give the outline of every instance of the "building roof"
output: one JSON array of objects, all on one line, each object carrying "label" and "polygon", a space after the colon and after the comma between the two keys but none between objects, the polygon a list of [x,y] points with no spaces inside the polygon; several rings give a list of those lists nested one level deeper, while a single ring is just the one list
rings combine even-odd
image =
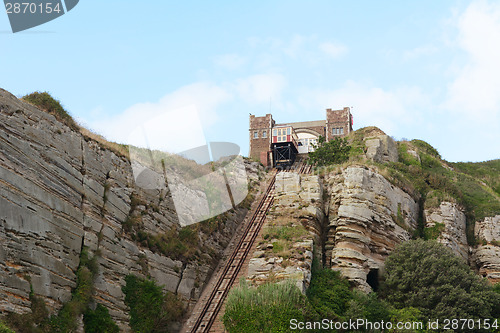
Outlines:
[{"label": "building roof", "polygon": [[295,122],[291,123],[281,124],[274,125],[277,126],[291,126],[295,129],[313,127],[322,126],[326,126],[326,120],[319,120],[315,121]]}]

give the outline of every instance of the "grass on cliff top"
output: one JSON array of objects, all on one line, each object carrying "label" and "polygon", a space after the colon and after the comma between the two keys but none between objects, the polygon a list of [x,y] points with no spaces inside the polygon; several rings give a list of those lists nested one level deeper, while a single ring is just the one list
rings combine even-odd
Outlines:
[{"label": "grass on cliff top", "polygon": [[476,241],[473,233],[475,222],[483,219],[488,216],[500,215],[500,197],[497,192],[500,181],[500,160],[477,163],[449,163],[442,159],[438,151],[423,140],[398,141],[399,162],[378,164],[379,168],[384,170],[387,179],[410,194],[416,199],[421,198],[425,208],[438,207],[442,201],[448,201],[458,203],[463,209],[467,218],[467,233],[469,244],[474,245]]},{"label": "grass on cliff top", "polygon": [[79,125],[70,114],[62,105],[60,101],[51,96],[49,92],[41,92],[37,91],[26,95],[21,98],[24,101],[52,115],[60,122],[64,124],[73,130],[82,134],[87,141],[92,140],[98,143],[102,146],[112,151],[122,157],[129,158],[129,153],[126,145],[110,142],[100,135],[93,132]]},{"label": "grass on cliff top", "polygon": [[64,109],[59,100],[54,98],[47,92],[41,92],[37,91],[30,94],[28,94],[22,97],[23,100],[54,116],[59,121],[63,123],[69,127],[74,130],[80,129],[76,122],[70,114]]}]

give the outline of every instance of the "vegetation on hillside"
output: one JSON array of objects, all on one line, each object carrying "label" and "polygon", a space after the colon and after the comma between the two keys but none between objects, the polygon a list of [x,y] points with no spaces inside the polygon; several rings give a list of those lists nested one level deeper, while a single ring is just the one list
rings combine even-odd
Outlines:
[{"label": "vegetation on hillside", "polygon": [[295,285],[291,283],[279,284],[270,283],[254,288],[249,288],[243,280],[238,287],[233,289],[227,297],[226,308],[223,318],[224,324],[229,333],[263,333],[288,332],[290,325],[290,319],[294,318],[300,321],[311,320],[315,314],[310,304]]},{"label": "vegetation on hillside", "polygon": [[396,308],[412,307],[418,309],[425,318],[433,319],[462,318],[478,319],[483,318],[500,318],[500,295],[494,292],[492,288],[485,279],[474,273],[467,264],[447,247],[434,241],[425,241],[420,239],[402,243],[387,259],[385,263],[385,276],[381,290],[381,296]]},{"label": "vegetation on hillside", "polygon": [[4,323],[4,322],[0,320],[0,333],[16,333],[11,329]]},{"label": "vegetation on hillside", "polygon": [[470,162],[466,163],[461,162],[457,163],[452,163],[452,166],[457,170],[461,172],[469,175],[473,177],[482,181],[495,191],[496,194],[500,195],[500,159],[483,162],[473,163]]},{"label": "vegetation on hillside", "polygon": [[[385,134],[376,127],[366,127],[353,132],[345,139],[350,149],[336,156],[343,156],[341,161],[323,158],[316,158],[311,162],[322,161],[316,165],[323,167],[316,169],[320,172],[326,172],[353,164],[361,164],[374,168],[394,185],[402,189],[409,194],[425,209],[437,207],[444,201],[457,203],[463,210],[467,219],[467,238],[470,245],[474,245],[478,243],[473,234],[475,222],[483,219],[488,216],[494,216],[500,214],[500,160],[496,160],[477,163],[450,163],[442,159],[438,151],[424,140],[404,140],[397,142],[397,146],[399,158],[397,162],[387,162],[381,163],[366,159],[365,155],[366,151],[365,139],[371,137]],[[441,230],[424,230],[422,211],[419,217],[420,225],[416,235],[428,239],[436,238]],[[320,145],[319,156],[327,153]]]},{"label": "vegetation on hillside", "polygon": [[143,279],[133,275],[128,275],[125,279],[126,285],[121,289],[125,295],[125,303],[130,309],[130,326],[134,332],[148,333],[165,332],[169,331],[169,324],[174,321],[178,321],[184,313],[184,308],[181,300],[175,295],[169,292],[164,293],[162,286],[157,285],[155,281]]},{"label": "vegetation on hillside", "polygon": [[[386,267],[379,293],[373,292],[369,294],[350,290],[349,282],[338,273],[328,269],[319,269],[314,265],[311,283],[306,297],[300,294],[298,288],[291,284],[267,284],[254,289],[243,284],[232,290],[228,296],[223,321],[228,332],[289,332],[292,318],[301,321],[316,321],[329,318],[335,322],[363,319],[373,322],[390,322],[394,325],[398,322],[421,322],[423,329],[414,329],[413,332],[424,332],[428,320],[458,318],[489,319],[493,325],[495,319],[500,317],[500,283],[493,287],[481,277],[477,275],[459,258],[443,245],[433,241],[415,240],[404,243],[393,251],[386,261]],[[322,332],[312,328],[306,332]]]},{"label": "vegetation on hillside", "polygon": [[128,146],[109,141],[100,135],[93,132],[79,125],[70,114],[62,105],[60,101],[56,99],[47,92],[41,92],[38,91],[25,95],[21,99],[52,115],[60,122],[69,127],[69,128],[82,134],[86,141],[92,140],[99,143],[101,146],[110,150],[119,156],[129,158]]},{"label": "vegetation on hillside", "polygon": [[[94,280],[98,271],[97,256],[90,257],[86,248],[83,248],[80,255],[80,264],[76,273],[77,279],[77,284],[75,288],[72,292],[71,300],[63,304],[62,308],[55,314],[50,316],[45,303],[41,297],[37,296],[32,287],[30,293],[31,309],[31,313],[22,314],[10,313],[7,316],[7,322],[16,332],[27,333],[59,333],[72,332],[76,330],[78,324],[77,320],[80,315],[92,313],[93,317],[91,321],[84,321],[85,325],[97,322],[101,324],[105,324],[99,332],[118,332],[118,328],[111,318],[107,310],[98,309],[91,311],[89,307],[92,300],[94,288]],[[85,326],[86,332],[92,332],[91,328],[87,331],[87,326]]]},{"label": "vegetation on hillside", "polygon": [[320,136],[315,151],[309,153],[308,163],[317,165],[318,166],[323,166],[342,163],[349,159],[349,154],[351,147],[348,143],[347,138],[336,138],[327,142],[323,136]]},{"label": "vegetation on hillside", "polygon": [[[475,222],[483,219],[488,216],[494,216],[500,213],[500,197],[493,191],[491,186],[495,186],[496,182],[500,182],[500,174],[493,166],[499,164],[494,161],[481,163],[451,164],[441,159],[440,155],[433,147],[421,140],[414,140],[410,141],[403,141],[398,143],[399,161],[394,163],[387,163],[378,167],[386,170],[389,175],[388,179],[392,181],[410,193],[418,195],[426,209],[439,206],[441,202],[446,201],[458,203],[464,210],[467,220],[467,233],[469,244],[473,245],[477,243],[473,233]],[[488,183],[481,181],[480,174]],[[462,168],[467,173],[462,172]]]},{"label": "vegetation on hillside", "polygon": [[37,91],[26,95],[21,98],[29,103],[34,105],[43,110],[56,117],[56,119],[65,124],[69,127],[74,130],[78,130],[79,127],[71,115],[64,109],[59,100],[54,98],[47,92],[41,92]]},{"label": "vegetation on hillside", "polygon": [[84,313],[83,320],[85,333],[119,333],[119,328],[116,324],[112,319],[107,308],[101,304],[97,304],[96,308],[93,310],[89,307]]}]

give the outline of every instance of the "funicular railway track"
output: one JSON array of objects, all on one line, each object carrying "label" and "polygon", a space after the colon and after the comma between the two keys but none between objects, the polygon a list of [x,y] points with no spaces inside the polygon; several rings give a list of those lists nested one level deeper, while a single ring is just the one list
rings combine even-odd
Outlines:
[{"label": "funicular railway track", "polygon": [[305,163],[307,162],[302,162],[302,163],[299,168],[297,172],[300,174],[310,174],[312,169],[312,165]]},{"label": "funicular railway track", "polygon": [[197,319],[189,332],[209,332],[216,318],[232,285],[237,277],[240,270],[243,265],[262,226],[267,212],[271,206],[274,198],[274,186],[277,170],[274,170],[268,186],[248,224],[242,236],[219,276],[215,285]]},{"label": "funicular railway track", "polygon": [[303,159],[297,159],[297,160],[292,166],[288,168],[283,170],[283,171],[288,172],[295,172],[301,174],[310,174],[312,170],[312,165],[308,164],[306,159],[302,158]]}]

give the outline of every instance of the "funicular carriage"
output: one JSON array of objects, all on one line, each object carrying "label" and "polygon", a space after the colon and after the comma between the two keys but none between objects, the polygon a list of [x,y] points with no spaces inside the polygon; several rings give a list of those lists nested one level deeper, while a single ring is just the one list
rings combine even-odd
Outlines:
[{"label": "funicular carriage", "polygon": [[297,141],[298,138],[292,126],[284,125],[273,127],[272,133],[272,137],[271,148],[273,155],[273,159],[274,167],[283,169],[288,168],[294,163],[298,152],[298,148]]}]

